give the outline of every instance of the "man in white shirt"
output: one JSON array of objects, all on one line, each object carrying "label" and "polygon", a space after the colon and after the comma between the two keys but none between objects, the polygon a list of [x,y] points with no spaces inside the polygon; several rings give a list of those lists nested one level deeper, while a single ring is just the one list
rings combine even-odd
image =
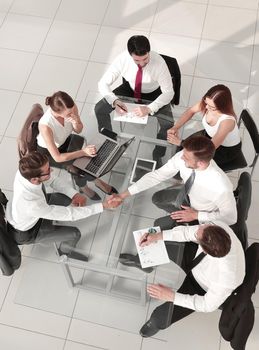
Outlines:
[{"label": "man in white shirt", "polygon": [[[157,333],[160,329],[164,329],[195,311],[202,312],[212,312],[221,306],[228,297],[243,281],[245,274],[245,261],[244,252],[241,243],[234,233],[228,226],[221,222],[216,221],[207,225],[193,226],[179,226],[161,233],[149,235],[145,234],[140,242],[141,245],[147,245],[157,240],[184,242],[194,242],[196,246],[196,250],[185,251],[183,259],[186,266],[189,266],[189,270],[181,286],[177,292],[163,285],[148,285],[147,290],[151,297],[164,301],[165,303],[156,308],[151,315],[150,319],[141,327],[140,334],[144,337],[150,337]],[[169,256],[173,260],[174,257]]]},{"label": "man in white shirt", "polygon": [[[116,207],[119,202],[111,198],[102,203],[86,206],[86,197],[78,193],[63,179],[51,177],[51,169],[49,165],[48,157],[38,152],[33,152],[23,157],[19,162],[19,169],[16,174],[14,183],[12,200],[7,203],[6,216],[8,223],[8,231],[13,234],[15,241],[19,244],[43,242],[62,242],[59,248],[59,253],[68,255],[69,257],[87,261],[87,256],[83,255],[76,251],[75,247],[81,236],[79,229],[75,227],[53,225],[52,220],[69,221],[75,221],[93,215],[100,213],[106,208]],[[47,199],[44,183],[60,193],[52,193],[48,204]]]},{"label": "man in white shirt", "polygon": [[[147,100],[152,102],[145,106],[135,108],[135,114],[140,117],[149,114],[153,115],[158,112],[164,115],[164,119],[159,118],[160,129],[156,138],[167,140],[167,130],[173,126],[173,117],[170,105],[171,101],[178,104],[179,96],[179,91],[175,91],[175,97],[171,76],[165,60],[157,53],[150,50],[150,42],[145,36],[137,35],[131,37],[128,41],[127,46],[128,50],[123,52],[115,59],[101,79],[98,84],[99,91],[104,98],[96,104],[95,109],[99,131],[103,128],[112,130],[110,114],[114,108],[121,114],[125,113],[128,110],[126,106],[117,96],[134,97],[138,100]],[[165,148],[157,146],[153,153],[154,160],[162,157],[165,153]],[[114,90],[111,90],[111,85],[122,75],[124,83]],[[176,59],[174,65],[174,69],[177,73],[177,78],[180,82],[180,71]],[[137,76],[139,70],[141,70],[141,81],[140,86]],[[136,90],[140,88],[139,96]],[[180,83],[177,89],[180,90]]]}]

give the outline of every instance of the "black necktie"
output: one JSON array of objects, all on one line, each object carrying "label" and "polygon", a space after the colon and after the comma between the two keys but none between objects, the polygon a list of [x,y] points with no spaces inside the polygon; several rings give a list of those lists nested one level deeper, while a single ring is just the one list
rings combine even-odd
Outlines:
[{"label": "black necktie", "polygon": [[189,197],[188,195],[194,182],[196,173],[195,173],[194,169],[193,169],[191,174],[185,183],[183,187],[177,196],[176,200],[175,201],[175,205],[180,209],[182,209],[181,206],[182,205],[190,206],[190,202]]},{"label": "black necktie", "polygon": [[46,200],[48,203],[48,199],[46,189],[44,184],[42,182],[42,190],[44,194]]},{"label": "black necktie", "polygon": [[207,254],[205,252],[201,252],[201,253],[197,255],[198,256],[194,258],[187,267],[186,272],[187,273],[191,271],[194,267],[198,265],[201,261]]}]

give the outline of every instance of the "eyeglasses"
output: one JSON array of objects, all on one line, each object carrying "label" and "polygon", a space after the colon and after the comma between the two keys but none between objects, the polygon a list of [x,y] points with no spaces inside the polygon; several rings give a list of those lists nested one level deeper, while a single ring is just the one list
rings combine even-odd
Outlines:
[{"label": "eyeglasses", "polygon": [[51,168],[49,166],[48,171],[49,172],[42,174],[41,174],[37,177],[40,177],[49,176],[51,172]]}]

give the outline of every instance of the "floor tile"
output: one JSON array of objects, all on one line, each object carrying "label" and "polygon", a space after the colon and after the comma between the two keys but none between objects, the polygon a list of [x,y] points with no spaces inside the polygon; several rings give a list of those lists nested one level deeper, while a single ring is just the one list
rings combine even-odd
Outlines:
[{"label": "floor tile", "polygon": [[[0,178],[1,188],[12,191],[13,189],[13,183],[14,179],[18,166],[18,156],[16,139],[12,138],[9,138],[5,137],[2,141],[0,145],[0,155],[1,159],[5,159],[5,163],[4,166],[5,172],[1,171],[0,176]],[[5,156],[8,151],[8,157]]]},{"label": "floor tile", "polygon": [[246,8],[257,9],[258,5],[258,0],[248,0],[244,2],[243,0],[209,0],[209,3],[215,5],[223,6],[227,6],[241,8]]},{"label": "floor tile", "polygon": [[[36,58],[36,54],[19,51],[10,50],[4,49],[0,49],[0,76],[1,74],[0,88],[8,89],[11,90],[22,91],[27,80]],[[12,74],[9,73],[12,72]]]},{"label": "floor tile", "polygon": [[1,345],[3,349],[14,350],[18,349],[21,350],[33,350],[37,348],[39,350],[45,350],[46,348],[49,350],[62,350],[64,345],[64,340],[53,337],[48,336],[17,328],[11,327],[4,325],[0,325],[0,337]]},{"label": "floor tile", "polygon": [[[181,74],[192,75],[194,72],[198,50],[199,44],[199,40],[194,38],[190,38],[178,36],[164,34],[158,33],[154,33],[152,32],[150,36],[151,48],[155,51],[176,58],[180,67]],[[170,43],[170,45],[167,44]]]},{"label": "floor tile", "polygon": [[54,21],[49,32],[41,51],[42,53],[50,55],[59,56],[78,59],[87,60],[91,53],[98,33],[99,27],[98,25],[90,24],[78,23],[66,21]]},{"label": "floor tile", "polygon": [[[240,44],[241,45],[236,45],[231,43],[211,41],[207,40],[202,40],[199,52],[196,70],[195,71],[195,75],[208,78],[217,79],[234,82],[244,83],[248,83],[249,79],[250,68],[252,49],[252,47]],[[233,57],[235,57],[235,65],[233,65]]]},{"label": "floor tile", "polygon": [[99,349],[104,350],[100,348],[99,348],[86,345],[70,341],[66,341],[65,347],[64,350],[97,350]]},{"label": "floor tile", "polygon": [[44,104],[45,98],[45,97],[37,95],[27,94],[22,94],[16,107],[11,119],[10,120],[8,127],[6,131],[5,136],[12,137],[17,137],[19,134],[23,126],[25,121],[31,110],[33,104],[38,103],[42,105],[44,109],[46,109],[45,102]]},{"label": "floor tile", "polygon": [[7,15],[6,13],[2,12],[0,12],[0,25],[2,25],[2,23]]},{"label": "floor tile", "polygon": [[1,311],[6,295],[6,294],[8,291],[9,286],[12,278],[12,276],[4,276],[1,272],[0,279],[0,309]]},{"label": "floor tile", "polygon": [[10,121],[12,115],[20,96],[20,93],[11,91],[4,90],[0,90],[0,104],[2,107],[2,111],[4,118],[2,118],[2,121],[0,127],[0,134],[4,135],[6,128],[8,125]]},{"label": "floor tile", "polygon": [[32,52],[38,52],[41,47],[49,29],[51,23],[50,19],[21,15],[13,14],[9,14],[6,18],[1,28],[0,33],[0,46],[6,48],[11,49],[15,49]]},{"label": "floor tile", "polygon": [[253,44],[255,25],[256,16],[256,12],[251,10],[238,9],[238,8],[225,7],[223,12],[222,7],[216,6],[209,6],[206,14],[206,18],[203,30],[202,37],[205,39],[216,40],[230,42],[241,43],[249,45]]},{"label": "floor tile", "polygon": [[[141,337],[138,335],[108,327],[79,320],[73,318],[67,338],[70,340],[75,341],[86,344],[107,349],[117,350],[121,350],[122,348],[126,350],[134,349],[135,350],[139,350],[141,343]],[[102,335],[100,338],[100,334]]]},{"label": "floor tile", "polygon": [[249,94],[248,98],[247,107],[249,110],[253,118],[258,126],[259,126],[259,120],[258,109],[258,105],[259,91],[258,86],[252,85],[250,85],[249,90]]},{"label": "floor tile", "polygon": [[47,335],[50,335],[56,337],[65,338],[67,333],[71,318],[40,310],[33,308],[23,306],[15,303],[15,299],[26,265],[30,263],[31,259],[24,258],[21,266],[19,270],[17,270],[10,286],[8,294],[3,307],[0,314],[0,323],[11,326],[29,330]]},{"label": "floor tile", "polygon": [[206,6],[203,4],[182,1],[172,0],[161,0],[158,7],[154,22],[152,26],[152,31],[156,32],[186,36],[195,37],[200,37],[205,16]]},{"label": "floor tile", "polygon": [[156,9],[157,4],[157,0],[143,0],[140,2],[137,0],[129,0],[123,3],[119,0],[112,0],[110,3],[103,22],[103,25],[108,25],[118,27],[134,28],[137,29],[150,30],[153,20]]},{"label": "floor tile", "polygon": [[56,19],[63,20],[79,22],[86,23],[100,24],[102,20],[109,2],[108,0],[99,0],[94,3],[94,7],[91,0],[75,0],[72,2],[69,0],[63,0],[61,4],[57,13]]},{"label": "floor tile", "polygon": [[259,187],[259,182],[253,180],[252,185],[252,201],[248,216],[247,224],[249,237],[252,238],[259,239],[259,235],[258,228],[259,224],[258,211],[259,199],[258,195]]},{"label": "floor tile", "polygon": [[0,0],[0,11],[7,12],[10,8],[12,4],[13,0]]},{"label": "floor tile", "polygon": [[10,9],[10,12],[27,15],[44,17],[51,18],[54,16],[56,11],[57,11],[60,1],[58,0],[46,0],[43,2],[40,0],[14,0],[12,5]]},{"label": "floor tile", "polygon": [[42,95],[47,96],[51,94],[55,91],[61,90],[66,92],[73,97],[75,97],[81,81],[82,76],[86,66],[86,62],[64,58],[55,57],[43,55],[40,55],[37,60],[25,88],[25,92],[29,93]]},{"label": "floor tile", "polygon": [[253,84],[259,85],[259,50],[259,42],[258,44],[254,46],[254,50],[252,63],[251,72],[251,79],[250,83]]},{"label": "floor tile", "polygon": [[127,29],[121,29],[119,28],[102,26],[100,31],[95,45],[90,60],[103,63],[111,63],[119,53],[120,54],[122,51],[127,50],[127,43],[129,38],[134,35],[143,35],[147,36],[148,33],[146,32]]}]

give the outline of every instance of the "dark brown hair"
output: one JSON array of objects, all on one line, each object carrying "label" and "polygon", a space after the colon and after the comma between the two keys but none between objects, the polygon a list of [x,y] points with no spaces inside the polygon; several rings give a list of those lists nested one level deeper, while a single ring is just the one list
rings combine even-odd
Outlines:
[{"label": "dark brown hair", "polygon": [[41,175],[41,169],[49,160],[47,156],[42,154],[37,151],[29,153],[27,155],[20,159],[19,164],[19,170],[22,176],[28,180],[30,180],[33,178],[42,176]]},{"label": "dark brown hair", "polygon": [[221,83],[210,88],[205,94],[202,99],[201,106],[203,112],[205,113],[206,109],[205,107],[206,107],[205,99],[208,98],[212,99],[216,107],[221,113],[233,116],[237,117],[236,116],[236,115],[233,108],[232,96],[229,88]]},{"label": "dark brown hair", "polygon": [[58,113],[62,111],[67,108],[73,108],[75,103],[74,102],[71,96],[67,94],[68,93],[61,91],[57,91],[59,92],[55,92],[52,96],[46,97],[45,102],[45,103],[48,107],[48,104],[54,112]]},{"label": "dark brown hair", "polygon": [[148,38],[142,35],[134,35],[136,36],[132,36],[128,41],[127,45],[128,51],[130,55],[134,54],[138,56],[143,56],[150,52],[150,44]]},{"label": "dark brown hair", "polygon": [[231,240],[229,235],[222,227],[214,225],[210,225],[206,227],[205,228],[201,239],[199,239],[199,243],[205,252],[210,255],[214,257],[218,257],[218,258],[226,256],[229,252],[231,247]]},{"label": "dark brown hair", "polygon": [[199,135],[195,136],[191,136],[184,140],[182,143],[183,148],[193,153],[197,160],[209,162],[214,157],[215,151],[215,147],[213,143],[208,137],[202,135]]}]

